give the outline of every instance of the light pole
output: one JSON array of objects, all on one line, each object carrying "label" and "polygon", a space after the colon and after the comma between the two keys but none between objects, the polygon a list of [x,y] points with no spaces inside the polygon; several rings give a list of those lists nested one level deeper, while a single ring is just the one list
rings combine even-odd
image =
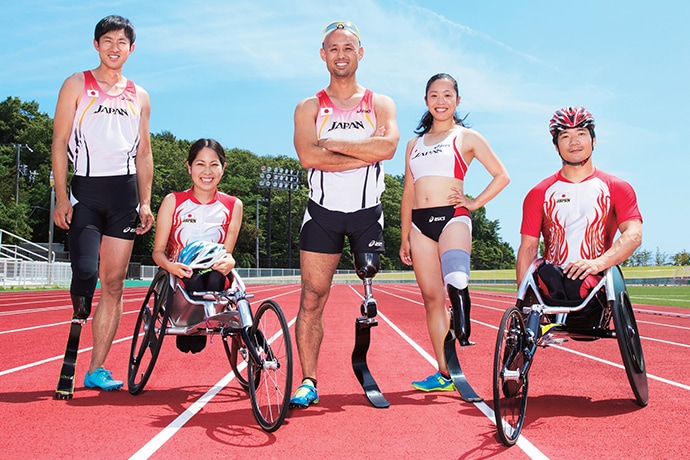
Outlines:
[{"label": "light pole", "polygon": [[267,249],[268,263],[271,268],[271,195],[272,190],[287,190],[289,194],[288,197],[288,218],[289,222],[288,227],[288,262],[291,269],[292,267],[292,238],[291,229],[292,225],[291,218],[292,220],[291,197],[292,191],[298,190],[300,178],[302,173],[301,171],[278,167],[262,166],[259,178],[259,187],[264,188],[268,188],[269,192],[268,199],[268,228]]},{"label": "light pole", "polygon": [[256,227],[257,231],[256,240],[256,265],[257,271],[260,267],[259,258],[259,203],[259,198],[257,198],[256,201]]},{"label": "light pole", "polygon": [[55,198],[54,175],[52,169],[49,176],[49,183],[51,188],[50,203],[49,227],[48,250],[48,285],[50,286],[52,283],[53,243],[54,233],[54,219],[53,214],[55,203]]},{"label": "light pole", "polygon": [[28,150],[29,152],[33,153],[33,150],[26,144],[10,144],[16,146],[16,176],[15,199],[15,204],[19,204],[19,181],[20,175],[26,175],[28,173],[22,173],[21,163],[20,159],[21,149],[24,148]]}]

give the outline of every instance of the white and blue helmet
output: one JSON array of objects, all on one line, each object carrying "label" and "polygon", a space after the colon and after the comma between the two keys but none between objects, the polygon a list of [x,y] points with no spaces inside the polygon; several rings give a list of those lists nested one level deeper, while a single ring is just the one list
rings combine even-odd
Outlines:
[{"label": "white and blue helmet", "polygon": [[206,269],[212,267],[218,261],[225,257],[227,252],[225,246],[219,243],[215,243],[203,241],[194,241],[187,244],[180,252],[178,256],[177,261],[193,269]]}]

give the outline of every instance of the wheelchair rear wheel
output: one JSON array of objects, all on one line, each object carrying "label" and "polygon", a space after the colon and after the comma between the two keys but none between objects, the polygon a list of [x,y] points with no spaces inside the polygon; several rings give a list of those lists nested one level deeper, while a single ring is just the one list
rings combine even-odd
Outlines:
[{"label": "wheelchair rear wheel", "polygon": [[528,388],[528,375],[522,373],[529,358],[525,353],[527,332],[522,314],[517,307],[510,307],[504,314],[500,324],[496,345],[494,359],[493,391],[495,419],[499,438],[504,445],[511,446],[517,441],[523,426],[525,416]]},{"label": "wheelchair rear wheel", "polygon": [[128,371],[128,389],[131,394],[136,395],[142,391],[149,378],[157,359],[169,319],[169,312],[166,305],[171,290],[169,282],[169,274],[163,270],[159,270],[150,286],[137,318],[132,343]]},{"label": "wheelchair rear wheel", "polygon": [[278,429],[286,417],[288,409],[292,383],[292,350],[288,326],[282,311],[277,303],[271,300],[267,300],[261,304],[255,315],[254,322],[250,332],[250,339],[260,358],[259,363],[249,358],[249,390],[253,413],[260,426],[267,432],[272,432]]},{"label": "wheelchair rear wheel", "polygon": [[617,340],[628,379],[636,399],[637,404],[643,407],[648,404],[648,385],[645,365],[639,332],[627,291],[621,291],[618,295],[613,307],[613,317]]}]

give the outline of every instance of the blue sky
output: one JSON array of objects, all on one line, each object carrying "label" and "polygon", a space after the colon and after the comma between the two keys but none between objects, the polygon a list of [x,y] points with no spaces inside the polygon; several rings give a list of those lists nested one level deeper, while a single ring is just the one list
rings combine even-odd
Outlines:
[{"label": "blue sky", "polygon": [[[402,136],[395,158],[385,164],[386,173],[404,173],[404,148],[424,109],[424,84],[433,73],[448,72],[458,78],[462,99],[460,110],[474,129],[484,134],[511,174],[511,185],[486,207],[488,217],[501,222],[501,236],[517,251],[522,200],[531,186],[560,167],[546,127],[555,108],[582,104],[592,111],[598,124],[594,164],[633,183],[645,221],[643,248],[671,255],[690,248],[690,187],[687,137],[690,100],[688,87],[690,30],[686,23],[690,10],[688,1],[584,0],[575,3],[534,0],[530,2],[461,0],[444,1],[400,0],[325,2],[308,0],[232,2],[225,0],[194,2],[171,0],[165,2],[27,0],[3,3],[0,33],[0,99],[12,96],[39,102],[41,110],[53,116],[58,90],[68,74],[98,66],[98,56],[92,45],[95,22],[111,13],[128,17],[137,29],[136,49],[126,65],[124,74],[148,90],[152,100],[151,131],[157,133],[168,131],[183,139],[214,137],[225,146],[250,150],[259,155],[295,155],[292,143],[293,110],[298,101],[327,85],[328,75],[318,53],[323,26],[334,20],[347,19],[359,25],[365,52],[358,75],[359,83],[395,99]],[[490,179],[479,164],[471,165],[466,181],[466,193],[477,195]]]}]

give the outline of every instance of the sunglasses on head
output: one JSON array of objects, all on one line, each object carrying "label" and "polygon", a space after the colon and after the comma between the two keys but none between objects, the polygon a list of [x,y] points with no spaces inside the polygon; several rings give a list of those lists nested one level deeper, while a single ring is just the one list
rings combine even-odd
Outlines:
[{"label": "sunglasses on head", "polygon": [[326,26],[323,31],[322,36],[322,43],[324,42],[327,35],[337,29],[347,30],[353,33],[357,38],[361,42],[359,30],[358,30],[357,26],[350,22],[344,21],[335,21]]}]

